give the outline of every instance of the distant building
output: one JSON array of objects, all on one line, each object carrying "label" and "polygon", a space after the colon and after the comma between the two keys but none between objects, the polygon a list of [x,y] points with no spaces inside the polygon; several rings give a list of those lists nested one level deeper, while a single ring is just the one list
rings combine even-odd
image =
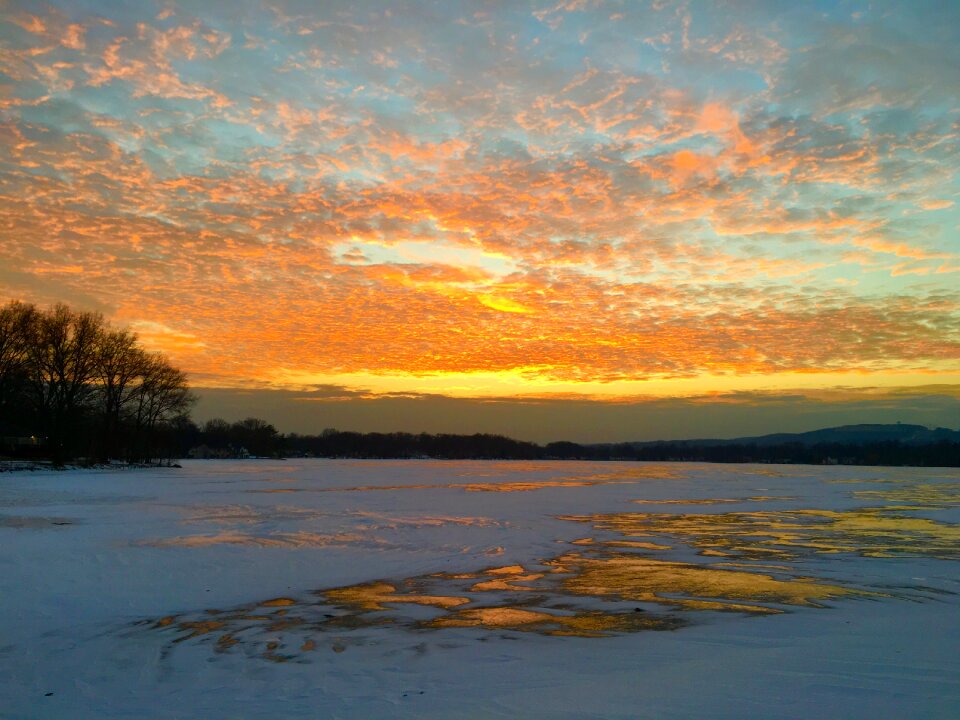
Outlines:
[{"label": "distant building", "polygon": [[0,439],[0,444],[5,447],[17,448],[24,447],[39,447],[45,445],[45,439],[37,436],[30,436],[26,437],[18,436],[5,436]]}]

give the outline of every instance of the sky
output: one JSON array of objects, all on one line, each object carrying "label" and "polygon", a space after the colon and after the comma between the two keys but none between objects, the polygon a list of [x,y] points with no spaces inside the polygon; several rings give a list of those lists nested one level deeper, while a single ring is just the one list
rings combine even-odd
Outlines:
[{"label": "sky", "polygon": [[960,2],[613,2],[316,2],[304,0],[0,2],[0,298],[97,310],[187,371],[201,398],[197,416],[265,417],[282,430],[502,431],[527,439],[619,440],[801,430],[846,422],[905,422],[960,427]]}]

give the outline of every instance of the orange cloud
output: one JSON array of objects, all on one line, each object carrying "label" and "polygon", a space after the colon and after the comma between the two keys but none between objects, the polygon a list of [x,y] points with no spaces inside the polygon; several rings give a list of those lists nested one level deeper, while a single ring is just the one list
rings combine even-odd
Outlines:
[{"label": "orange cloud", "polygon": [[[470,53],[402,31],[405,17],[294,17],[272,7],[254,38],[227,17],[208,23],[180,9],[127,22],[44,12],[13,21],[19,45],[0,49],[0,68],[11,80],[1,99],[0,274],[5,295],[94,306],[138,327],[146,340],[210,383],[275,383],[281,378],[344,375],[382,378],[381,390],[400,377],[455,382],[473,391],[483,382],[540,381],[554,389],[703,378],[779,378],[783,374],[943,372],[958,356],[953,207],[954,126],[933,113],[824,115],[796,105],[780,85],[792,56],[771,33],[735,24],[702,35],[686,13],[665,12],[644,48],[664,63],[643,71],[619,58],[625,45],[595,46],[573,65],[504,32],[494,12],[446,25]],[[546,11],[540,43],[562,36],[565,12],[591,13],[589,6]],[[612,39],[633,15],[588,30]],[[744,71],[767,83],[761,92],[742,88]],[[736,67],[730,83],[701,83]],[[367,44],[391,27],[390,47]]]}]

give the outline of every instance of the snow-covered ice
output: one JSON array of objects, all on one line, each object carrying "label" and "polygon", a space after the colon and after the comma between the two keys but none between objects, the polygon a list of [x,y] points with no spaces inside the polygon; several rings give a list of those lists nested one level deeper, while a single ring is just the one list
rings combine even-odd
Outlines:
[{"label": "snow-covered ice", "polygon": [[0,718],[679,718],[960,718],[960,471],[953,469],[620,463],[287,460],[185,462],[182,469],[0,473]]}]

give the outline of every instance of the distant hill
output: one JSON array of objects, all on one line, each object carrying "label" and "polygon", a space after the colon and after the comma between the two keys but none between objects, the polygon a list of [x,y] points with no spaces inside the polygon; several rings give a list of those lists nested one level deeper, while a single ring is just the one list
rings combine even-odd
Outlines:
[{"label": "distant hill", "polygon": [[629,444],[635,447],[644,447],[668,443],[675,446],[687,446],[712,447],[730,445],[752,445],[760,447],[794,444],[809,446],[829,444],[859,445],[892,442],[897,442],[907,445],[923,445],[944,442],[960,442],[960,430],[956,431],[945,428],[930,429],[921,425],[899,424],[863,424],[839,426],[800,433],[778,433],[759,436],[742,437],[727,439],[695,439],[687,440],[634,442]]}]

